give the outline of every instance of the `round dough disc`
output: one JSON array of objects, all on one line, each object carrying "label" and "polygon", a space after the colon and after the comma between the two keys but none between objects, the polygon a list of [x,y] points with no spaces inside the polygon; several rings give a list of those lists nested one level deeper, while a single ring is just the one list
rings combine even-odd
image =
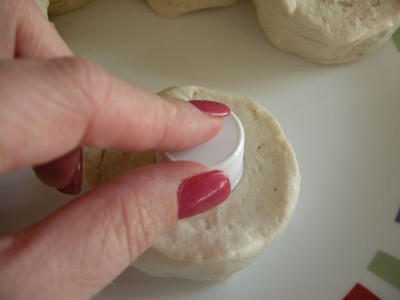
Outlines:
[{"label": "round dough disc", "polygon": [[313,62],[328,64],[353,62],[361,59],[372,53],[389,40],[394,32],[400,25],[400,0],[394,0],[323,0],[253,0],[260,23],[271,43],[279,49],[293,53]]},{"label": "round dough disc", "polygon": [[50,4],[48,10],[49,15],[59,15],[71,12],[78,9],[87,4],[93,1],[94,0],[50,0]]},{"label": "round dough disc", "polygon": [[172,18],[177,17],[183,14],[198,10],[209,8],[222,7],[233,5],[240,0],[177,0],[147,0],[150,7],[160,16],[166,18]]},{"label": "round dough disc", "polygon": [[38,6],[43,14],[44,15],[47,17],[47,12],[49,4],[49,0],[35,0],[35,2]]},{"label": "round dough disc", "polygon": [[[134,262],[134,267],[150,275],[167,277],[171,276],[180,277],[201,281],[217,282],[226,280],[231,275],[251,263],[265,248],[271,244],[287,225],[296,205],[300,187],[300,175],[294,152],[276,119],[258,103],[250,99],[192,86],[170,88],[159,94],[186,100],[195,99],[205,99],[219,101],[227,104],[242,122],[246,135],[244,159],[244,171],[242,179],[225,203],[203,214],[179,221],[176,227],[164,235],[148,250]],[[131,153],[112,151],[89,150],[86,154],[88,180],[90,184],[99,184],[128,169],[149,163],[154,163],[154,153]]]}]

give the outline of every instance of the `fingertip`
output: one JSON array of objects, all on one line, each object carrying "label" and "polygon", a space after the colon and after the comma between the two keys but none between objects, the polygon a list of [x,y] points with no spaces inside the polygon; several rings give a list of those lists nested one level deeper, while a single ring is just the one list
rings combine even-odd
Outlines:
[{"label": "fingertip", "polygon": [[159,132],[163,133],[158,143],[153,149],[155,150],[170,151],[178,151],[191,148],[207,141],[216,135],[220,131],[223,126],[225,117],[230,116],[231,110],[226,104],[210,100],[192,100],[188,101],[180,99],[167,97],[162,97],[164,115],[164,119],[160,125],[164,128]]},{"label": "fingertip", "polygon": [[83,151],[81,147],[77,150],[78,154],[78,159],[75,165],[71,164],[70,168],[75,168],[74,173],[72,177],[67,185],[57,189],[61,192],[68,195],[77,195],[81,192],[82,186],[83,161]]},{"label": "fingertip", "polygon": [[182,181],[178,190],[178,205],[179,203],[178,218],[181,219],[186,218],[203,213],[216,207],[224,202],[229,197],[231,189],[229,178],[224,172],[217,170],[212,170],[192,176]]},{"label": "fingertip", "polygon": [[190,103],[198,109],[207,115],[213,117],[220,118],[229,116],[231,113],[231,109],[225,104],[220,102],[209,100],[190,100],[189,103]]},{"label": "fingertip", "polygon": [[66,194],[74,195],[79,194],[82,184],[83,151],[81,146],[60,158],[45,164],[34,167],[34,171],[39,180],[40,180],[45,184],[49,186],[57,189],[62,192]]}]

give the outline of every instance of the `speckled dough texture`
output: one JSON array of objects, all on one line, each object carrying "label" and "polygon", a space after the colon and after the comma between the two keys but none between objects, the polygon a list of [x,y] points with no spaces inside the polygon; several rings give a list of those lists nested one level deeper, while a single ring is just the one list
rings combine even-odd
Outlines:
[{"label": "speckled dough texture", "polygon": [[[300,175],[294,152],[276,119],[263,107],[251,99],[192,86],[170,88],[159,94],[186,100],[195,99],[210,99],[226,103],[232,109],[242,122],[246,135],[243,178],[225,203],[210,211],[194,217],[179,221],[176,227],[162,237],[134,263],[134,267],[150,275],[168,277],[181,277],[200,281],[217,282],[226,280],[234,273],[244,268],[271,244],[287,225],[296,205],[300,187]],[[99,184],[128,169],[149,163],[154,163],[154,153],[148,152],[143,154],[95,150],[88,150],[86,154],[88,180],[91,185]]]},{"label": "speckled dough texture", "polygon": [[390,38],[394,32],[400,25],[400,0],[253,0],[260,23],[271,43],[278,48],[298,55],[310,61],[327,64],[352,62],[363,58],[376,50]]},{"label": "speckled dough texture", "polygon": [[148,3],[156,13],[162,17],[169,18],[177,17],[182,14],[188,13],[194,11],[209,8],[222,7],[232,5],[240,0],[147,0]]}]

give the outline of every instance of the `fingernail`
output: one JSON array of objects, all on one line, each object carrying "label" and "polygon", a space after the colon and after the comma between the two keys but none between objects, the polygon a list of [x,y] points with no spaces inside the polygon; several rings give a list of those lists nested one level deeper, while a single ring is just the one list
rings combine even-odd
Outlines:
[{"label": "fingernail", "polygon": [[206,100],[191,100],[190,103],[192,104],[201,111],[206,114],[213,117],[225,117],[231,114],[231,109],[226,105],[222,103],[214,101]]},{"label": "fingernail", "polygon": [[80,147],[79,158],[77,162],[74,174],[69,184],[63,188],[59,188],[58,190],[63,193],[70,195],[75,195],[80,193],[82,185],[82,179],[83,155],[83,151]]},{"label": "fingernail", "polygon": [[230,193],[231,189],[229,178],[223,171],[214,170],[213,171],[202,173],[186,179],[182,182],[178,190],[178,218],[181,219],[193,216],[214,208],[226,200]]}]

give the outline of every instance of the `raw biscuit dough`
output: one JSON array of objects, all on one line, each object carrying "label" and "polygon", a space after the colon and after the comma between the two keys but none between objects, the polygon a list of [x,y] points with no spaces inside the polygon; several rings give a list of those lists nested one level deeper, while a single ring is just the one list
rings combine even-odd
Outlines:
[{"label": "raw biscuit dough", "polygon": [[327,64],[352,62],[363,58],[376,50],[389,39],[400,25],[400,0],[253,0],[260,23],[271,43],[279,49],[294,53],[310,61]]},{"label": "raw biscuit dough", "polygon": [[93,1],[94,0],[50,0],[50,4],[48,9],[49,15],[58,15],[74,11],[75,10]]},{"label": "raw biscuit dough", "polygon": [[47,12],[49,4],[49,0],[35,0],[36,3],[44,15],[47,17]]},{"label": "raw biscuit dough", "polygon": [[232,5],[240,0],[147,0],[148,3],[156,13],[162,17],[169,18],[177,17],[182,14],[198,10],[207,8],[222,7]]},{"label": "raw biscuit dough", "polygon": [[50,15],[58,15],[70,12],[75,10],[87,4],[93,0],[35,0],[36,4],[38,5],[42,12],[45,16]]},{"label": "raw biscuit dough", "polygon": [[[295,155],[277,120],[253,100],[193,86],[169,88],[159,94],[182,99],[210,99],[226,103],[232,109],[242,122],[246,136],[243,176],[239,184],[224,204],[203,214],[179,221],[175,228],[162,236],[153,246],[135,261],[134,267],[150,275],[166,277],[181,277],[200,281],[217,282],[226,280],[229,276],[250,264],[266,247],[270,245],[286,226],[295,208],[300,188],[300,177]],[[138,154],[114,151],[92,150],[86,152],[85,159],[89,184],[94,185],[105,181],[128,169],[155,162],[155,154],[151,152]]]}]

